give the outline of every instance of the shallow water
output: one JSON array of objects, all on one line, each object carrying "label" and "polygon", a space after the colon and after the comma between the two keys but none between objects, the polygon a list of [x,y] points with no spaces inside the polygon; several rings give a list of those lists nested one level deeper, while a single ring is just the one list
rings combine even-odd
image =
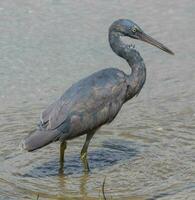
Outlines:
[{"label": "shallow water", "polygon": [[[0,128],[0,199],[35,199],[38,193],[41,199],[99,199],[103,179],[106,175],[105,193],[108,198],[137,200],[150,199],[171,200],[186,199],[191,200],[195,199],[195,56],[195,11],[195,1],[189,0],[155,1],[156,0],[140,1],[133,0],[125,1],[93,1],[37,0],[29,2],[24,0],[8,0],[0,2]],[[151,46],[135,41],[136,47],[144,58],[147,68],[147,82],[138,97],[125,104],[114,122],[101,128],[92,140],[89,150],[89,162],[91,170],[89,175],[83,174],[79,156],[85,138],[81,137],[69,142],[65,157],[64,175],[59,175],[59,144],[55,143],[33,153],[21,152],[18,146],[22,138],[36,126],[41,111],[59,96],[74,82],[100,69],[112,66],[119,67],[128,73],[129,68],[126,63],[112,52],[107,41],[107,31],[110,24],[117,18],[128,18],[137,22],[146,32],[166,45],[176,53],[175,57],[171,56]]]}]

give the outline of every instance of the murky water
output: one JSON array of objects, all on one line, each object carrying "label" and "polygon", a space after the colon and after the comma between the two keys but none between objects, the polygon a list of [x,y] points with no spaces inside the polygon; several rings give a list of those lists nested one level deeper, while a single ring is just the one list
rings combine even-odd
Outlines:
[{"label": "murky water", "polygon": [[[41,199],[99,199],[100,190],[104,177],[107,176],[105,189],[106,197],[116,199],[131,199],[135,200],[150,199],[171,200],[186,199],[191,200],[195,199],[195,58],[195,11],[195,1],[191,0],[154,1],[156,0],[140,1],[133,0],[123,1],[85,1],[45,0],[41,1],[8,0],[0,2],[0,143],[0,199],[35,199],[38,193]],[[83,174],[79,154],[85,138],[81,137],[69,142],[65,160],[64,176],[60,176],[58,172],[59,144],[55,143],[33,153],[21,152],[18,146],[22,138],[35,127],[41,111],[49,104],[59,96],[74,82],[100,69],[112,66],[119,67],[128,73],[128,65],[111,51],[107,41],[107,31],[110,24],[117,18],[128,18],[137,22],[146,32],[166,45],[176,53],[175,57],[171,56],[151,46],[135,41],[137,49],[141,52],[147,67],[147,81],[139,96],[128,102],[123,108],[113,123],[100,129],[92,140],[89,150],[89,159],[91,171],[89,175]]]}]

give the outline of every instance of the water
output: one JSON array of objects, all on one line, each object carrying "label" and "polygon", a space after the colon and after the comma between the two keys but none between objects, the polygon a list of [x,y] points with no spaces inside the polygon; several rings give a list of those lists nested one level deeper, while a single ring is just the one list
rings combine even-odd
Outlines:
[{"label": "water", "polygon": [[[191,0],[154,1],[156,0],[140,1],[133,0],[125,1],[85,1],[45,0],[41,1],[8,0],[0,2],[0,101],[0,199],[35,199],[38,193],[41,199],[99,199],[102,182],[106,174],[105,191],[107,198],[137,200],[150,199],[171,200],[186,199],[191,200],[195,199],[195,80],[195,49],[194,45],[195,25],[195,1]],[[139,96],[133,99],[125,105],[113,123],[100,129],[92,140],[89,150],[89,159],[91,171],[89,175],[83,174],[79,156],[81,148],[85,138],[81,137],[69,142],[65,156],[65,167],[64,176],[60,176],[58,172],[59,144],[55,143],[33,153],[21,152],[18,146],[22,138],[35,127],[41,111],[59,96],[74,82],[100,69],[112,66],[119,67],[128,73],[129,68],[126,63],[112,52],[107,41],[107,31],[110,24],[117,18],[128,18],[137,22],[146,32],[166,45],[175,52],[175,56],[171,56],[155,48],[140,42],[133,41],[145,60],[147,68],[147,81]]]}]

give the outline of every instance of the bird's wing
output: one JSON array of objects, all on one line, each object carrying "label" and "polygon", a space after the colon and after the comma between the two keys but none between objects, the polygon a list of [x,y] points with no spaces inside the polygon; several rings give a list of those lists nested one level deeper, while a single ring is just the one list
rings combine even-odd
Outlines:
[{"label": "bird's wing", "polygon": [[70,108],[70,103],[69,105],[68,101],[62,101],[61,97],[60,99],[59,99],[49,106],[48,107],[48,108],[41,113],[41,118],[40,116],[41,123],[41,127],[46,128],[48,130],[57,128],[66,118],[68,113],[68,111]]},{"label": "bird's wing", "polygon": [[40,121],[41,125],[42,126],[47,126],[48,122],[49,122],[49,118],[50,114],[55,106],[56,106],[57,102],[57,101],[47,107],[47,109],[42,112],[40,118],[41,123]]},{"label": "bird's wing", "polygon": [[52,129],[60,128],[62,133],[64,130],[64,123],[69,123],[69,131],[73,132],[84,131],[96,128],[103,124],[111,121],[116,115],[124,102],[127,87],[124,73],[119,70],[115,69],[106,69],[98,72],[80,81],[67,90],[62,97],[50,106],[42,113],[41,118],[42,125],[45,125],[46,129]]}]

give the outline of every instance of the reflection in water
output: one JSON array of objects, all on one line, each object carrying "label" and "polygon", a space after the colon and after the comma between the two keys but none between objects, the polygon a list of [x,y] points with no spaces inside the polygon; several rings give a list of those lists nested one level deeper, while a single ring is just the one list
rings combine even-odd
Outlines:
[{"label": "reflection in water", "polygon": [[80,193],[81,193],[83,197],[87,197],[88,196],[87,189],[87,185],[86,185],[89,178],[89,175],[86,173],[84,173],[80,178]]},{"label": "reflection in water", "polygon": [[67,190],[66,185],[66,176],[62,173],[61,173],[57,176],[58,182],[58,188],[62,189],[60,190],[62,191],[66,191]]},{"label": "reflection in water", "polygon": [[[40,180],[36,188],[42,189],[42,181],[49,181],[49,184],[55,183],[55,190],[59,191],[63,198],[65,194],[69,198],[67,192],[73,183],[72,182],[72,178],[74,178],[76,182],[74,187],[78,187],[80,195],[84,198],[91,198],[89,193],[87,189],[90,184],[89,181],[91,182],[91,177],[95,173],[103,171],[107,168],[109,169],[110,167],[119,164],[117,163],[125,162],[125,160],[131,160],[135,156],[138,151],[134,148],[129,147],[136,145],[132,142],[119,139],[111,139],[107,141],[104,141],[102,146],[96,150],[89,151],[90,173],[84,173],[82,164],[80,160],[79,154],[65,154],[65,160],[64,167],[59,174],[60,165],[58,157],[52,158],[46,156],[45,154],[45,159],[50,161],[42,162],[37,162],[39,160],[32,157],[32,161],[34,161],[38,163],[33,164],[28,158],[28,162],[24,156],[22,152],[14,158],[13,156],[8,159],[5,164],[9,166],[9,173],[15,176],[15,181],[18,182],[22,179],[25,184],[18,187],[21,189],[22,187],[27,191],[34,194],[38,193],[33,191],[27,186],[35,184],[36,180]],[[99,183],[97,189],[97,193],[99,194],[102,185],[103,175],[98,175],[97,178]],[[38,191],[40,197],[48,198],[48,195],[42,191]],[[26,160],[27,162],[22,164],[24,165],[21,169],[20,166],[19,160]],[[39,156],[39,151],[37,151],[31,154],[35,156],[35,157]],[[14,172],[17,171],[18,175]],[[29,155],[29,153],[26,154]],[[54,188],[51,189],[54,190]]]},{"label": "reflection in water", "polygon": [[[87,199],[91,199],[90,195],[88,195],[87,188],[87,183],[90,178],[90,175],[86,173],[84,173],[78,178],[79,192],[81,194],[82,198]],[[58,177],[59,184],[56,186],[62,191],[63,191],[64,194],[60,195],[63,196],[57,199],[63,199],[65,198],[70,199],[68,198],[72,199],[72,197],[69,197],[66,193],[68,186],[68,184],[66,188],[66,186],[68,177],[64,175],[60,174]],[[79,196],[78,200],[80,198]],[[95,197],[94,199],[96,199]]]},{"label": "reflection in water", "polygon": [[[88,186],[87,185],[88,180],[89,182],[90,176],[88,173],[84,173],[78,178],[79,192],[81,195],[83,199],[97,199],[95,198],[90,197],[90,194],[88,194],[87,189]],[[61,192],[62,190],[64,194],[59,198],[57,199],[74,199],[70,196],[66,195],[66,193],[68,186],[68,184],[66,188],[67,181],[66,183],[67,179],[67,176],[63,175],[59,175],[58,177],[59,183],[60,184],[56,187],[60,188]],[[79,196],[78,199],[80,198]]]}]

